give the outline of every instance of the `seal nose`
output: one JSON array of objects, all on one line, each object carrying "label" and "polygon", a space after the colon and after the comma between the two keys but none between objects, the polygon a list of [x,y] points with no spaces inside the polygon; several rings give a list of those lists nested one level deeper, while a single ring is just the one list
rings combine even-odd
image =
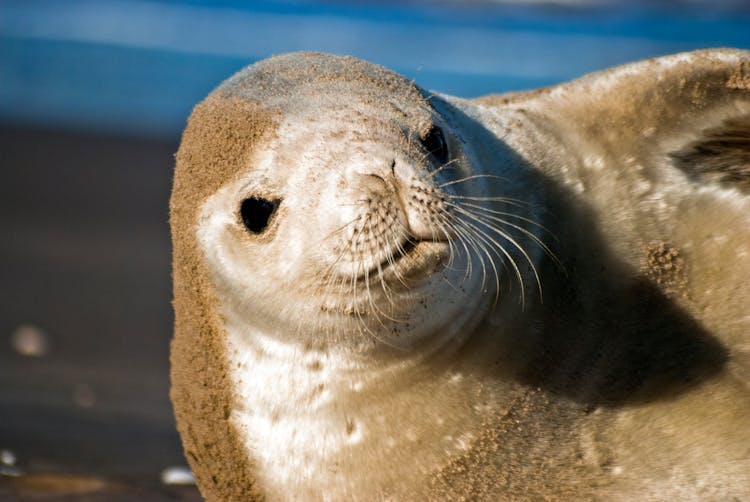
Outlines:
[{"label": "seal nose", "polygon": [[454,237],[454,231],[450,223],[451,217],[447,208],[444,193],[435,183],[435,178],[428,175],[420,175],[421,170],[406,160],[406,162],[394,162],[391,169],[397,195],[406,220],[410,235],[417,240],[432,241],[446,241]]},{"label": "seal nose", "polygon": [[416,167],[406,159],[394,158],[388,162],[383,162],[380,169],[375,172],[357,173],[358,184],[368,195],[368,200],[377,201],[381,204],[391,206],[388,200],[393,201],[398,213],[397,219],[403,223],[409,238],[418,241],[447,241],[453,233],[451,226],[447,223],[450,219],[441,190],[434,185],[432,178],[418,176]]},{"label": "seal nose", "polygon": [[386,191],[390,188],[388,181],[382,176],[378,174],[374,173],[370,173],[361,175],[362,181],[368,191],[379,193]]},{"label": "seal nose", "polygon": [[396,174],[396,160],[392,159],[390,162],[390,169],[385,168],[386,162],[383,163],[382,170],[378,170],[381,172],[375,172],[357,173],[367,191],[375,193],[384,193],[383,194],[397,191],[399,183]]}]

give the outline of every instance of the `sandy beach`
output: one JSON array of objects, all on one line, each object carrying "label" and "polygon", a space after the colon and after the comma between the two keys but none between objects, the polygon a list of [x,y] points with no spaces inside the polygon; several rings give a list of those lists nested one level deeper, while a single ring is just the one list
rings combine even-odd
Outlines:
[{"label": "sandy beach", "polygon": [[0,470],[0,499],[104,500],[199,500],[196,488],[162,484],[160,477],[166,468],[185,465],[168,398],[168,348],[172,328],[168,207],[173,155],[178,141],[128,138],[0,126],[0,157],[5,178],[0,185],[0,218],[5,234],[0,251],[0,334],[0,448],[5,454]]}]

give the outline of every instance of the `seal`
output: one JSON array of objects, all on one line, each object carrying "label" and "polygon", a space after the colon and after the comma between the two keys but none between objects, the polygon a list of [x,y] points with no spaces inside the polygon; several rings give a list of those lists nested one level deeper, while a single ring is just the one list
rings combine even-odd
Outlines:
[{"label": "seal", "polygon": [[289,499],[319,500],[546,499],[667,500],[677,498],[724,499],[750,497],[750,315],[750,53],[725,49],[682,54],[626,65],[540,91],[464,99],[429,92],[385,68],[349,57],[307,53],[286,54],[251,65],[223,83],[193,110],[178,151],[170,209],[173,241],[175,334],[172,344],[171,396],[186,455],[206,500]]}]

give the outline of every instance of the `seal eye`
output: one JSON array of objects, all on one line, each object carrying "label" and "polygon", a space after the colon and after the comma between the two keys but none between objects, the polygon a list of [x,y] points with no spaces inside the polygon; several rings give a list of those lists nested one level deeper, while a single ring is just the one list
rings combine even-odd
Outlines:
[{"label": "seal eye", "polygon": [[422,143],[426,150],[436,158],[439,162],[443,163],[448,160],[448,148],[442,131],[438,126],[433,126],[421,140]]},{"label": "seal eye", "polygon": [[251,197],[242,201],[240,212],[244,226],[252,233],[259,234],[264,231],[267,227],[271,217],[275,211],[279,202],[255,197]]}]

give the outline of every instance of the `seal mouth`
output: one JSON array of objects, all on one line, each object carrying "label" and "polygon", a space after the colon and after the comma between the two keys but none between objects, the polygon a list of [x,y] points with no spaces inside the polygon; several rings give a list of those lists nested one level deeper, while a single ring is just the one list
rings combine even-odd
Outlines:
[{"label": "seal mouth", "polygon": [[414,253],[420,242],[412,239],[407,239],[397,247],[390,257],[384,259],[377,265],[372,268],[366,273],[371,276],[378,273],[379,270],[385,270],[389,267],[394,266],[405,257]]},{"label": "seal mouth", "polygon": [[415,278],[421,276],[429,276],[440,268],[449,253],[447,243],[414,239],[410,238],[403,241],[390,255],[361,275],[361,278],[383,277],[392,275],[402,278]]},{"label": "seal mouth", "polygon": [[405,257],[413,256],[421,241],[410,239],[406,239],[393,249],[389,251],[381,261],[372,265],[369,269],[359,274],[359,278],[371,278],[380,274],[384,274],[392,268],[397,266]]}]

